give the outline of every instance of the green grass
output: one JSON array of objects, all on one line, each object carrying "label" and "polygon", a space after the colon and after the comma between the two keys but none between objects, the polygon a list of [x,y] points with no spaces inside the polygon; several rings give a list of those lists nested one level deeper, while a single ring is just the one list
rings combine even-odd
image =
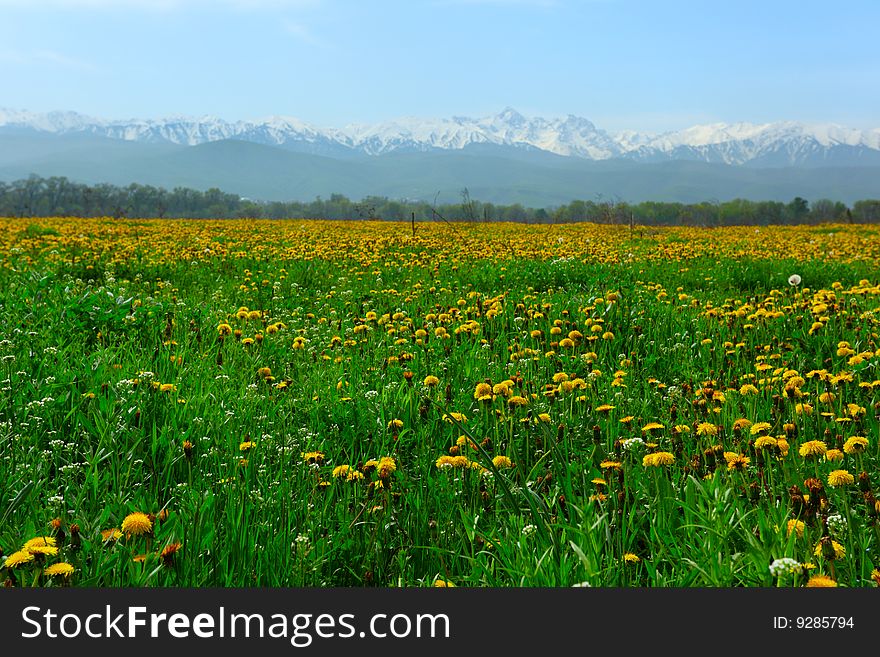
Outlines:
[{"label": "green grass", "polygon": [[[811,297],[787,286],[788,275],[798,272],[814,292],[839,280],[846,289],[877,273],[869,264],[738,260],[607,264],[519,260],[425,267],[386,266],[379,277],[353,263],[240,259],[155,266],[40,262],[0,273],[0,547],[7,556],[33,536],[53,534],[49,521],[59,517],[65,539],[49,563],[64,559],[77,569],[69,582],[79,586],[424,586],[440,578],[462,586],[766,586],[804,584],[807,572],[776,579],[767,568],[774,559],[790,557],[849,586],[870,586],[872,569],[880,566],[877,520],[858,485],[826,489],[827,506],[809,514],[791,500],[789,488],[842,467],[878,482],[878,387],[858,388],[879,378],[873,356],[855,367],[837,354],[839,340],[849,341],[856,352],[877,350],[877,295],[842,294],[823,330],[812,333]],[[753,397],[736,393],[760,359],[804,375],[810,370],[851,371],[856,380],[838,387],[807,377],[800,400],[784,397],[782,382],[770,382]],[[759,456],[731,426],[737,418],[771,422],[773,436],[782,436],[785,422],[798,425],[787,457]],[[855,434],[869,438],[868,452],[834,463],[800,458],[797,445],[808,439],[824,439],[830,447]],[[120,526],[127,513],[170,511],[152,534],[102,543],[100,531]],[[567,349],[551,346],[554,319],[589,336],[586,317],[599,318],[615,337]],[[649,441],[676,456],[673,467],[642,467],[645,447],[624,448],[619,441],[642,436],[641,426],[655,419],[666,427]],[[359,466],[384,456],[394,457],[397,469],[381,489],[375,472],[354,483],[331,477],[335,465]],[[488,404],[473,400],[475,384],[488,379],[494,384],[510,378],[529,405],[508,409],[501,397]],[[462,452],[488,470],[439,470],[434,464],[463,434],[484,446]],[[754,320],[706,316],[707,302],[727,312],[749,302],[754,308],[776,293],[780,317]],[[834,512],[850,521],[836,537],[847,556],[833,562],[813,554]],[[402,313],[429,338],[419,345],[400,319],[354,333],[366,313]],[[745,471],[728,471],[703,452],[717,443],[752,458]],[[54,584],[35,563],[0,573],[17,585]],[[838,394],[828,411],[845,418],[849,402],[866,410],[846,424],[824,419],[817,396],[828,388]],[[585,388],[548,397],[544,393],[558,371],[584,380]],[[247,348],[233,336],[217,338],[222,321],[264,340]],[[701,407],[696,392],[710,379],[727,399]],[[462,317],[445,323],[451,338],[435,338],[436,315],[459,307]],[[786,522],[799,518],[806,523],[805,537],[786,536]],[[238,306],[266,311],[261,320],[236,320]],[[183,547],[167,565],[156,553],[177,540]],[[281,391],[257,375],[261,366],[289,385]],[[695,434],[700,421],[723,428],[713,439]],[[480,323],[478,333],[453,333],[466,318]],[[816,407],[813,416],[796,415],[795,403],[808,401]],[[301,454],[323,451],[324,463],[309,467]],[[508,455],[515,467],[497,470],[490,458]],[[621,474],[599,467],[606,458],[622,462]],[[442,420],[452,410],[470,418],[462,425]],[[499,297],[500,314],[486,318],[490,297]],[[175,385],[173,393],[152,390],[152,381]],[[613,290],[621,296],[615,304],[595,304]],[[428,374],[441,379],[434,389],[421,384]],[[674,434],[675,424],[690,425],[691,434]],[[238,446],[249,438],[257,445],[244,454]],[[287,325],[272,335],[265,328],[277,321]],[[403,420],[401,431],[388,429],[391,419]],[[299,335],[307,339],[302,350],[291,347]],[[599,489],[593,480],[607,474],[609,483]],[[38,226],[28,226],[28,237],[44,234]],[[616,407],[608,414],[595,411],[603,403]]]}]

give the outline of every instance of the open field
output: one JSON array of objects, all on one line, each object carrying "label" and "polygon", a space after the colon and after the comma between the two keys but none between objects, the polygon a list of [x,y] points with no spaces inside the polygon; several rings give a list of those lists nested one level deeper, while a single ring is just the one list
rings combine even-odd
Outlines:
[{"label": "open field", "polygon": [[844,226],[646,229],[599,225],[416,224],[358,222],[0,219],[0,546],[6,558],[0,580],[17,586],[573,586],[732,586],[875,585],[880,582],[880,274],[880,226]]}]

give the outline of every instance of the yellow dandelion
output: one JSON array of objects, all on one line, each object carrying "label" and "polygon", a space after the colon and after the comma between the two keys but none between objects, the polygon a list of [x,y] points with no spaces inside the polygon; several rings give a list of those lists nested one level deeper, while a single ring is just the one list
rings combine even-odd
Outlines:
[{"label": "yellow dandelion", "polygon": [[865,451],[869,444],[869,442],[865,437],[859,436],[853,436],[844,443],[843,450],[848,455],[859,454]]},{"label": "yellow dandelion", "polygon": [[135,512],[126,516],[121,525],[121,531],[128,536],[148,534],[152,532],[152,522],[147,515],[141,512]]},{"label": "yellow dandelion", "polygon": [[758,422],[753,424],[752,424],[749,430],[751,435],[765,434],[769,432],[772,427],[771,423],[765,422]]},{"label": "yellow dandelion", "polygon": [[833,487],[838,487],[854,484],[854,476],[846,470],[833,470],[828,476],[828,484]]},{"label": "yellow dandelion", "polygon": [[806,527],[805,523],[799,520],[795,519],[790,519],[787,523],[786,535],[789,536],[795,531],[797,538],[802,538]]},{"label": "yellow dandelion", "polygon": [[777,439],[769,436],[762,436],[755,440],[754,446],[756,450],[772,449],[777,447],[778,443]]},{"label": "yellow dandelion", "polygon": [[332,478],[338,478],[347,477],[349,473],[352,469],[350,465],[339,465],[333,469],[332,474]]},{"label": "yellow dandelion", "polygon": [[301,457],[306,464],[319,464],[323,462],[325,457],[325,453],[318,451],[310,451],[308,452],[302,452]]},{"label": "yellow dandelion", "polygon": [[25,549],[11,553],[6,559],[4,564],[6,568],[12,569],[23,565],[32,562],[35,558],[33,554]]},{"label": "yellow dandelion", "polygon": [[840,450],[836,449],[828,449],[824,456],[825,460],[830,462],[844,460],[844,452]]},{"label": "yellow dandelion", "polygon": [[395,472],[397,468],[395,460],[391,457],[386,456],[379,459],[377,466],[377,475],[380,480],[386,480]]},{"label": "yellow dandelion", "polygon": [[43,572],[45,576],[57,576],[68,577],[74,573],[75,569],[71,564],[64,562],[60,562],[47,567]]},{"label": "yellow dandelion", "polygon": [[817,456],[823,456],[827,451],[827,445],[823,441],[817,440],[811,440],[802,444],[799,449],[799,453],[802,457]]},{"label": "yellow dandelion", "polygon": [[819,574],[811,577],[808,581],[805,586],[813,588],[822,588],[837,587],[837,582],[828,576]]},{"label": "yellow dandelion", "polygon": [[830,559],[843,559],[846,555],[846,550],[840,543],[829,538],[827,536],[818,543],[814,551],[814,555],[818,557],[823,556]]},{"label": "yellow dandelion", "polygon": [[717,425],[707,422],[703,422],[698,424],[697,429],[697,435],[702,436],[713,436],[717,435],[719,431],[719,427]]},{"label": "yellow dandelion", "polygon": [[106,543],[107,542],[115,541],[122,537],[123,533],[117,528],[113,528],[101,531],[102,541]]},{"label": "yellow dandelion", "polygon": [[674,455],[669,452],[662,451],[645,455],[643,458],[643,467],[659,467],[671,465],[674,463],[675,459]]},{"label": "yellow dandelion", "polygon": [[52,537],[44,536],[32,538],[24,543],[22,550],[31,550],[32,548],[45,547],[56,547],[56,539]]},{"label": "yellow dandelion", "polygon": [[470,467],[471,463],[466,456],[453,456],[445,455],[440,457],[435,461],[435,465],[438,469],[453,468],[458,468],[465,469]]},{"label": "yellow dandelion", "polygon": [[493,388],[489,383],[482,382],[477,385],[473,394],[474,399],[478,401],[491,401],[493,398]]}]

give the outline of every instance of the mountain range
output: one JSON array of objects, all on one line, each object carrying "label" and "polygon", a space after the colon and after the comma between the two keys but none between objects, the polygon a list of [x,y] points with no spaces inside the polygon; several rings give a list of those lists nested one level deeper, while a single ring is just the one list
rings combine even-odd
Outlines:
[{"label": "mountain range", "polygon": [[465,186],[474,198],[490,201],[551,205],[599,195],[615,196],[628,200],[676,200],[687,202],[743,196],[754,200],[828,197],[848,201],[880,195],[880,129],[861,130],[834,125],[791,122],[710,124],[659,134],[605,131],[584,118],[571,115],[561,118],[526,117],[510,107],[497,114],[480,118],[457,117],[438,119],[405,118],[377,124],[354,124],[339,128],[321,128],[287,116],[248,121],[227,121],[213,117],[176,117],[146,120],[105,120],[70,112],[37,113],[0,108],[0,181],[28,175],[62,175],[84,182],[140,183],[167,186],[217,187],[262,200],[304,200],[338,191],[354,198],[374,194],[409,199],[457,196]]}]

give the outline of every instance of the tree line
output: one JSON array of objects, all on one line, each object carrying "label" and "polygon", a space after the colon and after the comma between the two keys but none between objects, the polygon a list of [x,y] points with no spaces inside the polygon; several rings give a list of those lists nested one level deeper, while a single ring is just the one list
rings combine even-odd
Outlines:
[{"label": "tree line", "polygon": [[553,208],[532,208],[518,204],[495,204],[472,199],[467,189],[462,190],[459,202],[440,204],[372,196],[356,201],[339,194],[304,202],[255,201],[214,188],[204,191],[180,187],[169,190],[148,185],[80,184],[63,177],[44,178],[32,176],[26,179],[0,183],[0,216],[15,217],[65,216],[131,218],[293,218],[416,221],[439,220],[481,222],[506,221],[530,223],[561,223],[590,222],[614,224],[716,226],[737,225],[801,224],[837,222],[854,223],[880,223],[880,200],[860,200],[849,206],[839,201],[821,199],[810,202],[800,196],[788,202],[737,199],[726,201],[715,200],[698,203],[659,202],[628,203],[617,198],[598,197],[590,200],[577,200]]}]

